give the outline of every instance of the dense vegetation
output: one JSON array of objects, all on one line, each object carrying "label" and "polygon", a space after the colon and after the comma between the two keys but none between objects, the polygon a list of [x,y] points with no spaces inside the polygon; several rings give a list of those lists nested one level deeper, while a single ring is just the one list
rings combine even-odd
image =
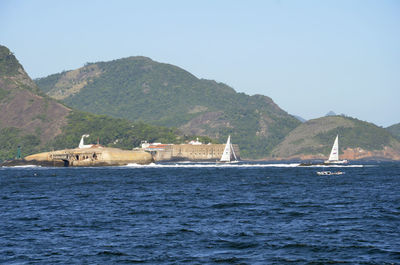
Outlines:
[{"label": "dense vegetation", "polygon": [[[353,122],[353,127],[350,128],[346,127],[338,127],[325,133],[321,133],[315,136],[315,138],[320,144],[324,144],[329,143],[332,145],[336,135],[340,135],[340,145],[349,148],[355,148],[359,147],[365,150],[381,150],[385,146],[389,146],[393,138],[390,134],[381,128],[371,123],[361,121],[353,118],[346,117]],[[329,153],[331,147],[328,146],[329,147],[322,150]]]},{"label": "dense vegetation", "polygon": [[[196,134],[202,135],[199,140],[203,142],[214,142],[208,136],[219,139],[220,143],[225,141],[228,134],[232,135],[233,142],[239,144],[242,157],[252,158],[265,157],[277,145],[283,152],[272,153],[282,157],[296,154],[312,154],[319,153],[328,154],[336,134],[340,134],[340,146],[354,148],[358,147],[368,150],[381,149],[385,146],[394,146],[399,149],[400,144],[391,134],[399,136],[400,124],[394,125],[385,130],[369,123],[342,116],[326,117],[301,123],[275,105],[270,98],[260,95],[250,96],[236,92],[226,85],[212,81],[198,79],[189,73],[175,66],[157,63],[145,57],[135,57],[88,65],[71,73],[65,72],[37,80],[43,92],[49,92],[55,89],[67,89],[71,83],[74,87],[64,100],[71,105],[103,115],[97,115],[65,108],[39,92],[37,87],[26,74],[14,55],[5,46],[0,46],[0,106],[4,117],[11,117],[7,114],[19,113],[23,116],[13,116],[13,120],[29,117],[29,121],[34,121],[34,128],[22,121],[14,127],[4,125],[7,121],[0,121],[0,160],[16,158],[17,148],[21,146],[22,156],[43,151],[77,147],[82,134],[91,134],[86,143],[96,143],[98,138],[102,145],[127,149],[138,147],[142,141],[170,143],[180,143],[194,139]],[[44,136],[43,130],[65,118],[67,122],[61,129],[62,133],[54,138],[55,134]],[[28,91],[17,103],[13,101],[15,92]],[[32,112],[21,113],[20,108],[30,107],[35,102]]]},{"label": "dense vegetation", "polygon": [[[298,125],[299,121],[282,110],[268,97],[258,95],[250,96],[243,93],[237,93],[230,87],[224,84],[209,80],[199,79],[184,70],[172,65],[155,62],[145,57],[130,57],[109,62],[101,62],[94,64],[88,64],[79,70],[79,76],[86,77],[85,72],[94,69],[99,69],[100,75],[86,80],[69,80],[71,87],[78,83],[84,83],[85,87],[63,100],[67,105],[80,110],[100,114],[104,114],[133,121],[142,121],[156,125],[181,128],[187,134],[191,133],[207,136],[224,141],[230,133],[234,142],[240,145],[242,157],[248,157],[253,158],[266,156],[279,141],[283,139],[285,135]],[[60,89],[56,85],[62,76],[64,89],[68,77],[67,72],[35,80],[39,87],[47,93],[51,94],[56,89]]]},{"label": "dense vegetation", "polygon": [[[38,152],[77,147],[82,134],[92,135],[86,141],[96,143],[99,138],[101,145],[126,149],[130,149],[140,146],[141,141],[171,143],[179,143],[195,139],[194,137],[182,135],[177,129],[146,124],[142,122],[135,122],[103,115],[97,115],[68,109],[42,93],[25,72],[13,54],[5,46],[0,46],[0,108],[4,117],[15,117],[15,119],[23,122],[12,123],[15,127],[10,126],[10,119],[0,120],[0,160],[12,159],[16,157],[18,146],[21,146],[21,157]],[[50,133],[46,130],[47,134],[44,138],[43,131],[51,126],[60,126],[64,123],[58,123],[59,120],[66,118],[66,126],[58,127]],[[60,75],[48,78],[46,81],[53,84],[59,80]],[[199,137],[202,142],[214,142],[209,137]],[[28,112],[21,112],[21,108],[31,110]],[[13,101],[16,97],[19,101]]]},{"label": "dense vegetation", "polygon": [[1,87],[0,88],[0,102],[4,99],[6,98],[9,93],[10,92],[6,90]]},{"label": "dense vegetation", "polygon": [[[169,143],[183,143],[196,138],[195,136],[188,136],[180,135],[177,129],[151,125],[140,122],[135,123],[122,119],[118,119],[103,115],[96,115],[77,111],[73,111],[68,117],[68,124],[63,128],[63,132],[51,141],[46,143],[41,143],[38,134],[25,134],[22,130],[15,128],[6,128],[0,130],[0,160],[11,159],[15,158],[17,154],[17,147],[21,145],[22,157],[37,152],[70,148],[75,148],[78,146],[80,139],[83,134],[90,134],[90,138],[85,138],[85,142],[90,143],[97,143],[97,141],[104,146],[125,149],[130,149],[141,146],[141,141]],[[207,143],[209,142],[216,143],[215,141],[207,137],[199,137],[200,141]]]},{"label": "dense vegetation", "polygon": [[147,58],[140,57],[138,58],[129,58],[107,62],[98,63],[99,68],[105,73],[86,86],[80,93],[66,99],[65,102],[69,105],[85,111],[89,111],[94,113],[105,114],[130,120],[136,120],[155,121],[158,125],[178,126],[194,117],[189,111],[196,105],[205,106],[211,111],[216,111],[223,105],[233,104],[237,105],[242,103],[235,100],[236,93],[229,87],[212,81],[200,80],[183,70],[171,65],[156,63]]},{"label": "dense vegetation", "polygon": [[315,155],[320,154],[329,155],[331,149],[336,135],[339,135],[339,146],[342,154],[344,148],[361,148],[368,151],[383,150],[385,146],[393,146],[393,144],[398,146],[399,142],[388,132],[384,129],[377,126],[371,123],[365,122],[354,118],[342,116],[329,116],[309,121],[301,125],[290,133],[287,137],[273,152],[278,156],[283,156],[284,153],[287,157],[311,154],[309,155]]},{"label": "dense vegetation", "polygon": [[0,76],[10,75],[14,75],[18,73],[18,68],[19,70],[20,65],[18,62],[15,58],[15,57],[7,47],[0,45]]},{"label": "dense vegetation", "polygon": [[[132,122],[122,119],[113,118],[105,115],[96,115],[77,111],[73,111],[68,117],[68,124],[63,129],[63,133],[55,138],[54,140],[48,144],[48,149],[55,149],[76,148],[82,135],[89,133],[90,137],[84,139],[88,143],[97,143],[98,139],[100,144],[110,147],[115,147],[123,149],[130,149],[141,146],[141,141],[169,143],[181,143],[194,137],[180,136],[176,129],[151,125],[140,122]],[[200,139],[206,142],[212,142],[210,138],[201,137]]]},{"label": "dense vegetation", "polygon": [[0,161],[7,159],[12,159],[16,158],[17,154],[18,146],[21,146],[21,155],[24,156],[40,151],[40,140],[37,135],[29,134],[25,134],[21,129],[10,127],[6,128],[0,129]]},{"label": "dense vegetation", "polygon": [[36,84],[41,88],[39,89],[45,93],[49,92],[55,85],[57,83],[64,72],[62,73],[54,74],[46,77],[46,78],[35,79]]},{"label": "dense vegetation", "polygon": [[386,130],[390,132],[393,136],[400,140],[400,123],[398,123],[386,128]]}]

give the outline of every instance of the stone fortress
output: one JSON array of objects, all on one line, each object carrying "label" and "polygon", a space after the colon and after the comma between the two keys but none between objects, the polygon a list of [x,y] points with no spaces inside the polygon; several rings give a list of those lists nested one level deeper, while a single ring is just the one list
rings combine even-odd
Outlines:
[{"label": "stone fortress", "polygon": [[[209,161],[219,161],[223,153],[226,144],[204,144],[196,140],[197,141],[192,141],[187,144],[169,144],[153,143],[151,144],[146,142],[142,144],[142,149],[152,154],[154,161]],[[240,158],[240,154],[239,145],[233,144],[232,146],[236,155],[239,160]]]},{"label": "stone fortress", "polygon": [[[123,150],[116,148],[111,148],[96,144],[84,144],[84,139],[90,135],[83,135],[78,147],[73,149],[66,149],[40,153],[27,156],[23,159],[10,161],[3,163],[4,166],[27,165],[70,167],[68,166],[79,167],[106,166],[123,166],[129,164],[149,164],[153,162],[184,161],[207,161],[214,162],[220,160],[225,148],[225,144],[204,144],[198,141],[192,141],[187,144],[171,144],[151,143],[143,142],[141,148],[136,148],[133,150]],[[240,157],[239,147],[233,144],[232,147],[238,160]]]}]

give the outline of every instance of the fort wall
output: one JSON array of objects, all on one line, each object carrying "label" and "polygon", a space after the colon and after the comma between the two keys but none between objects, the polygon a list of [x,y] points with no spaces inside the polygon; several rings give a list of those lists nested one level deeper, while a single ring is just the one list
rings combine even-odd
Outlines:
[{"label": "fort wall", "polygon": [[[155,161],[172,161],[176,160],[205,161],[215,161],[220,159],[223,153],[226,144],[203,144],[199,145],[183,144],[178,145],[166,145],[161,147],[155,146],[152,148],[145,149],[152,154]],[[238,145],[234,144],[233,147],[237,158],[240,159],[240,153]]]}]

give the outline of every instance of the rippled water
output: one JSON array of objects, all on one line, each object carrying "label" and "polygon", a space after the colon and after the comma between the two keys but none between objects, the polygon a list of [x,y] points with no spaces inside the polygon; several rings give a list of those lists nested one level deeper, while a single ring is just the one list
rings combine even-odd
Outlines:
[{"label": "rippled water", "polygon": [[345,171],[346,175],[332,176],[317,176],[315,172],[322,168],[298,167],[291,165],[271,165],[261,164],[222,166],[179,164],[123,167],[115,168],[0,168],[0,263],[13,264],[114,264],[136,263],[151,264],[378,264],[400,264],[400,163],[378,163],[368,165],[328,169]]}]

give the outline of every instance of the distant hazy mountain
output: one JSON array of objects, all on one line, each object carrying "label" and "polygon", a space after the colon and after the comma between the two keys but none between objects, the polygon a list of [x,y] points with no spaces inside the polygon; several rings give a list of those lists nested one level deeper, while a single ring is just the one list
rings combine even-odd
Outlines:
[{"label": "distant hazy mountain", "polygon": [[272,157],[310,159],[312,158],[327,159],[333,144],[336,135],[339,135],[339,141],[340,151],[342,158],[350,159],[373,158],[400,159],[400,142],[384,129],[373,124],[358,120],[353,118],[341,116],[331,116],[310,120],[302,124],[292,131],[272,152]]},{"label": "distant hazy mountain", "polygon": [[296,119],[303,123],[307,121],[307,120],[299,116],[295,115],[293,115]]},{"label": "distant hazy mountain", "polygon": [[[172,142],[183,142],[186,138],[176,134],[172,129],[139,123],[135,123],[125,120],[85,113],[71,109],[57,102],[40,91],[35,83],[31,80],[10,50],[4,46],[0,46],[0,160],[16,158],[17,152],[17,146],[21,146],[23,156],[37,152],[46,150],[76,147],[82,134],[90,134],[89,142],[96,142],[99,138],[101,144],[124,148],[131,148],[139,145],[141,140]],[[201,139],[205,141],[210,141],[210,139]]]},{"label": "distant hazy mountain", "polygon": [[386,130],[387,130],[394,136],[398,139],[400,140],[400,123],[396,123],[398,124],[395,124],[386,128]]},{"label": "distant hazy mountain", "polygon": [[338,114],[334,113],[336,112],[330,111],[324,116],[335,116]]},{"label": "distant hazy mountain", "polygon": [[281,109],[268,97],[260,95],[249,96],[243,93],[237,93],[230,87],[224,84],[209,80],[199,79],[181,68],[171,65],[157,62],[145,57],[130,57],[108,62],[92,63],[78,69],[48,76],[48,77],[35,80],[39,87],[48,95],[56,99],[61,100],[67,105],[80,110],[101,114],[105,114],[134,121],[142,120],[153,124],[179,128],[183,133],[208,136],[224,142],[229,134],[232,135],[232,141],[240,145],[242,157],[264,157],[293,129],[300,124],[298,120]]}]

